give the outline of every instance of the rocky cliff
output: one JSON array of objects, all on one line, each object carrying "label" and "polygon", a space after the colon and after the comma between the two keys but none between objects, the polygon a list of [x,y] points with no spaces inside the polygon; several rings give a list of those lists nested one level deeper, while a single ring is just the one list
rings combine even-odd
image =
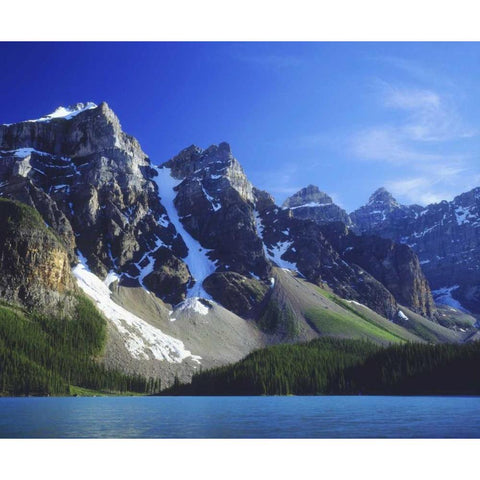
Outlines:
[{"label": "rocky cliff", "polygon": [[350,264],[356,264],[363,268],[390,291],[399,304],[406,306],[415,312],[428,318],[437,319],[437,314],[435,304],[428,283],[422,270],[417,256],[409,246],[373,235],[356,235],[342,223],[332,223],[322,228],[323,233],[341,254],[341,258]]},{"label": "rocky cliff", "polygon": [[394,318],[398,309],[394,296],[385,287],[362,268],[355,264],[348,264],[325,236],[320,225],[313,221],[295,218],[290,209],[280,209],[266,192],[256,190],[257,204],[257,226],[259,234],[263,241],[266,254],[269,259],[280,267],[297,271],[308,280],[313,283],[330,288],[341,297],[362,302],[385,317]]},{"label": "rocky cliff", "polygon": [[[381,261],[369,253],[366,241],[363,246],[365,258],[356,262],[344,256],[333,238],[327,239],[319,227],[337,220],[350,225],[350,217],[318,188],[310,185],[289,198],[280,209],[268,195],[254,190],[227,142],[204,149],[192,145],[158,167],[151,162],[136,140],[123,132],[119,120],[106,103],[99,105],[79,104],[34,121],[0,127],[0,196],[20,200],[36,208],[62,240],[72,262],[80,251],[91,270],[102,278],[116,274],[121,285],[144,287],[168,303],[177,304],[189,296],[211,297],[240,314],[255,312],[270,281],[272,264],[290,268],[316,284],[327,285],[340,295],[365,303],[390,319],[396,314],[396,298],[422,314],[430,315],[428,298],[421,301],[423,284],[416,275],[397,275],[394,282],[386,272],[390,266],[370,267],[368,261]],[[384,191],[378,191],[370,203],[372,208],[390,202],[390,210],[398,206]],[[410,289],[410,296],[400,293]]]},{"label": "rocky cliff", "polygon": [[45,313],[67,313],[72,306],[67,294],[73,292],[75,288],[71,272],[69,259],[66,250],[51,228],[45,225],[40,215],[33,209],[19,202],[0,199],[0,217],[2,221],[2,227],[0,231],[0,299],[15,303],[31,309]]}]

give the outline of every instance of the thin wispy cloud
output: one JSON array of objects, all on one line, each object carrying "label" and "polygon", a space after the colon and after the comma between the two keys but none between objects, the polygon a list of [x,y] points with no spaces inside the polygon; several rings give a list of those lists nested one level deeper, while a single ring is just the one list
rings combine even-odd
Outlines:
[{"label": "thin wispy cloud", "polygon": [[376,81],[376,94],[378,105],[390,116],[388,122],[366,127],[353,134],[350,140],[351,151],[357,159],[376,162],[388,163],[394,166],[396,175],[401,166],[406,170],[403,176],[387,182],[387,186],[395,194],[410,202],[424,204],[435,202],[450,196],[465,184],[465,176],[470,174],[472,158],[464,153],[461,144],[463,140],[477,136],[478,132],[467,124],[460,114],[452,95],[432,89],[393,84],[385,81]]},{"label": "thin wispy cloud", "polygon": [[362,160],[371,160],[391,163],[398,165],[409,165],[415,162],[430,162],[442,160],[445,156],[434,152],[429,152],[420,146],[411,144],[412,138],[403,131],[396,127],[386,125],[371,127],[360,131],[353,135],[351,141],[351,149],[353,154],[358,158]]},{"label": "thin wispy cloud", "polygon": [[453,100],[449,96],[432,90],[398,86],[382,81],[378,81],[378,102],[386,110],[396,112],[399,116],[397,120],[386,124],[372,126],[361,131],[354,137],[353,146],[357,154],[370,158],[378,158],[380,151],[385,161],[393,160],[397,162],[402,155],[405,162],[412,160],[435,159],[436,155],[429,152],[430,143],[436,143],[474,137],[479,132],[466,125],[458,111]]},{"label": "thin wispy cloud", "polygon": [[459,192],[459,188],[474,188],[470,183],[465,184],[465,173],[466,169],[461,167],[445,167],[427,172],[423,175],[409,178],[404,178],[387,182],[385,186],[395,195],[399,196],[410,203],[418,203],[422,205],[437,203],[443,200],[450,200]]},{"label": "thin wispy cloud", "polygon": [[417,177],[415,178],[411,178],[392,181],[386,183],[386,188],[394,193],[394,195],[407,199],[412,203],[418,203],[425,204],[436,203],[444,199],[444,192],[440,193],[434,193],[429,190],[432,186],[431,178],[430,180],[425,177]]},{"label": "thin wispy cloud", "polygon": [[455,84],[449,76],[439,73],[438,69],[435,70],[417,61],[392,55],[379,55],[375,56],[368,56],[367,59],[381,65],[390,67],[397,71],[398,74],[402,75],[406,75],[413,81],[430,86],[440,86],[443,88],[451,88],[455,86]]}]

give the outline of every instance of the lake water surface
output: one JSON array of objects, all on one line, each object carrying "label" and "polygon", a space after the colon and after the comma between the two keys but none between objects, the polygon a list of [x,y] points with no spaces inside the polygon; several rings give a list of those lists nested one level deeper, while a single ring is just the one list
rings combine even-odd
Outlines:
[{"label": "lake water surface", "polygon": [[0,437],[5,438],[480,438],[480,397],[337,397],[333,396],[307,397],[138,397],[0,398]]}]

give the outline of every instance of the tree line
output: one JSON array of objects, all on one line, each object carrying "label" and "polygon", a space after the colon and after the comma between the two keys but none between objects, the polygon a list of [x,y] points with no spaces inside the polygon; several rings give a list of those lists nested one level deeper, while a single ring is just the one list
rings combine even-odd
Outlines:
[{"label": "tree line", "polygon": [[411,343],[381,347],[367,341],[340,339],[325,337],[303,344],[273,346],[254,352],[235,364],[198,373],[194,376],[191,384],[181,384],[177,381],[173,386],[161,393],[167,395],[314,395],[320,394],[349,395],[367,394],[377,395],[480,395],[480,341],[463,344],[431,344]]}]

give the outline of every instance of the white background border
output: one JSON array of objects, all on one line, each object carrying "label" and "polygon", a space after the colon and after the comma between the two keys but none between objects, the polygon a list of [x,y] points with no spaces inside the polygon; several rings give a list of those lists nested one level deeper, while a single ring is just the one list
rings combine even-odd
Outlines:
[{"label": "white background border", "polygon": [[[20,1],[9,0],[1,5],[0,41],[144,41],[456,41],[480,40],[479,16],[473,1],[458,0],[454,2],[407,0],[393,2],[385,0],[338,0],[325,2],[298,0],[294,2],[249,0],[231,2],[227,0],[114,1],[86,0],[71,2],[66,0]],[[167,440],[67,440],[0,440],[0,459],[3,478],[122,479],[148,478],[163,480],[233,479],[242,478],[246,480],[286,478],[298,480],[314,478],[336,479],[340,478],[389,480],[415,478],[464,478],[476,472],[480,440],[433,441],[415,440]]]}]

